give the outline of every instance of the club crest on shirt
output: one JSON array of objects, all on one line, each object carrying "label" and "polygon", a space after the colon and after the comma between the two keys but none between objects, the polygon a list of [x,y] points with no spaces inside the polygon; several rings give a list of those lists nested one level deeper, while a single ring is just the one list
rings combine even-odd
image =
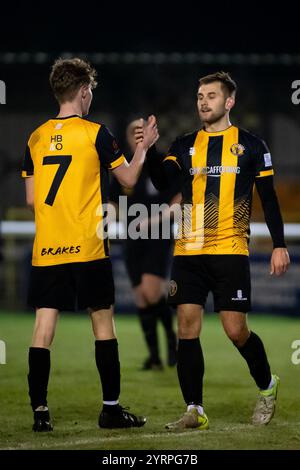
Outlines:
[{"label": "club crest on shirt", "polygon": [[234,143],[230,148],[231,153],[234,155],[239,157],[243,155],[244,154],[245,148],[242,144],[238,143]]},{"label": "club crest on shirt", "polygon": [[176,281],[172,280],[169,283],[169,294],[170,296],[174,296],[176,294],[177,290],[177,285]]}]

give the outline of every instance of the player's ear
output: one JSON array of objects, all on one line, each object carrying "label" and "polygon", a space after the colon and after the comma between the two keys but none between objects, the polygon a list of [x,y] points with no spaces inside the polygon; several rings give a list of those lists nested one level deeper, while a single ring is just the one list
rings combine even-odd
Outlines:
[{"label": "player's ear", "polygon": [[88,86],[86,85],[82,85],[80,88],[81,96],[84,100],[85,99],[88,91]]},{"label": "player's ear", "polygon": [[230,111],[233,107],[235,104],[235,98],[233,96],[229,96],[226,100],[225,105],[225,109],[228,111]]}]

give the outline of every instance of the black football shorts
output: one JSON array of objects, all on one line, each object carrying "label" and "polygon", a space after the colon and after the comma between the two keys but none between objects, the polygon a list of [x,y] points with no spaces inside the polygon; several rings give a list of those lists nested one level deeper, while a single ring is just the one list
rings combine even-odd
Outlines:
[{"label": "black football shorts", "polygon": [[246,255],[192,255],[190,256],[174,256],[169,289],[168,301],[170,305],[191,304],[196,304],[204,306],[209,292],[212,292],[214,300],[214,311],[218,312],[223,310],[228,311],[236,311],[245,313],[251,310],[251,285],[249,259]]},{"label": "black football shorts", "polygon": [[114,304],[114,285],[111,262],[109,258],[87,262],[70,263],[51,266],[41,267],[32,266],[30,277],[28,299],[28,304],[35,308],[41,308],[46,307],[66,311],[72,311],[90,308],[95,310],[108,308]]}]

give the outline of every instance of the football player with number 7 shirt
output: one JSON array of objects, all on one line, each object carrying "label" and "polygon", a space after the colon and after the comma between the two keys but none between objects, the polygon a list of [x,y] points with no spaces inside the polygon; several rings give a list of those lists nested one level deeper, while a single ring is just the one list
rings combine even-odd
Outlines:
[{"label": "football player with number 7 shirt", "polygon": [[103,407],[99,417],[99,426],[105,428],[141,427],[145,424],[146,418],[130,413],[119,404],[120,384],[120,367],[117,342],[113,317],[114,288],[108,243],[103,230],[103,206],[107,201],[108,173],[112,172],[122,185],[129,188],[134,186],[142,169],[147,151],[158,138],[155,116],[149,116],[145,129],[143,142],[138,145],[131,161],[127,162],[114,137],[104,125],[82,119],[88,113],[92,99],[92,90],[96,85],[96,71],[84,60],[74,58],[65,60],[59,59],[54,63],[50,76],[50,83],[60,107],[58,115],[44,123],[31,134],[25,153],[21,175],[25,178],[27,204],[34,209],[36,228],[28,299],[30,305],[36,309],[36,318],[31,346],[29,350],[29,372],[28,376],[29,392],[34,418],[33,430],[38,432],[53,430],[47,400],[47,391],[50,368],[50,347],[54,337],[58,313],[63,310],[88,309],[95,338],[95,358],[102,386]]}]

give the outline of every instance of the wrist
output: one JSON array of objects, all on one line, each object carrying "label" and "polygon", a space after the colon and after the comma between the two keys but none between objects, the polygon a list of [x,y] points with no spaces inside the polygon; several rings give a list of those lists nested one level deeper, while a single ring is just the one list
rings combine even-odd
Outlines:
[{"label": "wrist", "polygon": [[144,141],[141,141],[136,144],[136,149],[140,149],[143,150],[145,149],[145,145]]},{"label": "wrist", "polygon": [[146,152],[149,150],[150,146],[149,144],[144,141],[141,142],[142,149]]}]

